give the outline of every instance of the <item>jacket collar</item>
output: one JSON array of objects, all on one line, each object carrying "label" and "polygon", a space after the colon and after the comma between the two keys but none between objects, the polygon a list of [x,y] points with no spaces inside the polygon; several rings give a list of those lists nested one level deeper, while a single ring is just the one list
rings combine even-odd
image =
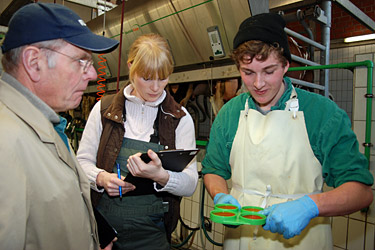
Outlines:
[{"label": "jacket collar", "polygon": [[5,71],[0,78],[18,91],[20,93],[38,109],[40,110],[51,123],[57,123],[61,122],[59,117],[54,110],[53,110],[44,102],[27,88],[19,82],[19,81],[9,74],[8,75]]},{"label": "jacket collar", "polygon": [[[121,88],[119,92],[115,94],[112,104],[108,108],[105,113],[105,118],[113,121],[118,123],[122,122],[123,109],[124,107],[126,98],[125,95],[126,88],[133,88],[129,85],[125,85],[125,86]],[[159,103],[161,102],[161,111],[165,114],[170,115],[176,118],[180,118],[184,116],[185,112],[181,110],[181,105],[175,102],[172,96],[166,91],[164,96],[163,94]],[[158,101],[154,102],[157,103]]]},{"label": "jacket collar", "polygon": [[[14,78],[3,71],[0,82],[0,99],[7,107],[7,108],[13,112],[29,126],[32,128],[42,142],[55,145],[56,151],[61,159],[72,168],[75,169],[75,165],[70,152],[56,131],[53,126],[54,116],[56,116],[58,122],[60,121],[59,116],[45,103],[29,91],[20,83]],[[44,108],[38,109],[39,105],[44,106]],[[21,89],[24,88],[22,91],[18,91],[21,84]],[[26,92],[30,92],[25,95]]]}]

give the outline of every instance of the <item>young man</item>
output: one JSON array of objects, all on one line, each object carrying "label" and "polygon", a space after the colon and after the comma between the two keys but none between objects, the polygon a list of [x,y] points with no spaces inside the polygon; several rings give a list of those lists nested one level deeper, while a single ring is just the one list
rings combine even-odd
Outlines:
[{"label": "young man", "polygon": [[92,52],[105,53],[113,50],[118,46],[118,41],[93,34],[76,14],[62,5],[53,4],[33,3],[25,6],[16,12],[11,19],[5,39],[2,45],[3,56],[2,61],[4,71],[0,78],[0,153],[1,159],[0,196],[3,200],[0,215],[0,249],[65,249],[99,249],[97,230],[90,198],[90,183],[78,163],[64,133],[66,121],[56,113],[76,108],[80,103],[82,95],[89,81],[97,79],[97,74],[92,64]]},{"label": "young man", "polygon": [[[215,120],[211,130],[206,156],[202,163],[205,185],[215,204],[228,203],[242,206],[249,205],[266,207],[262,213],[267,216],[266,224],[262,227],[243,225],[236,228],[226,228],[224,249],[333,249],[329,216],[350,214],[369,205],[373,199],[371,187],[373,181],[366,158],[359,152],[357,139],[351,128],[350,121],[346,113],[330,100],[317,94],[294,88],[289,79],[284,77],[291,61],[291,57],[284,28],[286,22],[277,14],[268,13],[256,15],[245,20],[240,26],[234,40],[233,58],[240,72],[241,77],[249,92],[240,95],[224,105]],[[323,182],[335,189],[322,193]],[[230,195],[226,181],[231,178],[232,187]]]}]

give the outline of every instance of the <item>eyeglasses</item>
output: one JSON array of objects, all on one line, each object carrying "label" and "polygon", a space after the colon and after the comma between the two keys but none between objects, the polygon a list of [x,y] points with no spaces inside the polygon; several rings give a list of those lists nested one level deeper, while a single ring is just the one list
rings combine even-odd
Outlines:
[{"label": "eyeglasses", "polygon": [[81,66],[83,69],[83,73],[87,73],[91,65],[93,65],[93,59],[77,59],[73,57],[58,51],[47,47],[42,47],[39,49],[46,49],[54,52],[65,56],[75,61],[78,61]]}]

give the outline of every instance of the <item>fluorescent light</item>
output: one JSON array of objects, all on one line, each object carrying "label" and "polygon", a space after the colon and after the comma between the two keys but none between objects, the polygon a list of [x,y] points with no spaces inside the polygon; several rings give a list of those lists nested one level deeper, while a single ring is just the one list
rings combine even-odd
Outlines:
[{"label": "fluorescent light", "polygon": [[374,39],[375,39],[375,34],[368,34],[366,35],[356,36],[345,38],[344,41],[346,43],[361,41],[369,40]]}]

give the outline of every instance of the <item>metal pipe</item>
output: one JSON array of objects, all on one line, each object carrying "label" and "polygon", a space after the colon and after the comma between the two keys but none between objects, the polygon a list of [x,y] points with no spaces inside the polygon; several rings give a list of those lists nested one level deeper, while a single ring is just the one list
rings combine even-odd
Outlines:
[{"label": "metal pipe", "polygon": [[303,64],[309,65],[312,66],[317,66],[321,64],[319,64],[314,62],[303,58],[292,54],[292,56],[291,54],[292,60],[299,62]]},{"label": "metal pipe", "polygon": [[373,95],[372,91],[373,71],[373,65],[372,61],[367,61],[372,64],[371,65],[371,70],[369,70],[370,65],[369,67],[368,65],[367,77],[367,81],[366,108],[366,123],[365,144],[364,143],[365,150],[365,156],[367,157],[369,164],[369,168],[370,166],[370,147],[372,146],[371,141],[371,130],[372,110],[372,101]]},{"label": "metal pipe", "polygon": [[[323,24],[322,29],[322,44],[324,44],[326,48],[325,49],[321,55],[321,59],[320,63],[323,65],[329,65],[330,41],[331,17],[331,9],[332,5],[331,1],[323,1],[322,3],[322,7],[327,20],[326,24]],[[321,73],[321,78],[324,82],[324,85],[321,81],[321,84],[325,86],[324,96],[329,97],[329,71],[330,70],[326,69]]]},{"label": "metal pipe", "polygon": [[300,39],[300,40],[312,45],[322,50],[325,50],[326,48],[327,47],[323,45],[308,38],[304,36],[299,34],[299,33],[293,31],[288,28],[284,28],[284,30],[287,34],[297,38]]},{"label": "metal pipe", "polygon": [[295,83],[299,85],[311,88],[322,90],[324,90],[324,86],[318,85],[320,84],[316,84],[309,82],[305,81],[294,78],[289,77],[293,84],[294,83]]},{"label": "metal pipe", "polygon": [[[301,25],[302,24],[310,39],[314,40],[314,36],[310,28],[307,23],[303,20],[300,20]],[[310,45],[309,44],[308,49],[310,54],[310,58],[314,58],[314,47]]]}]

